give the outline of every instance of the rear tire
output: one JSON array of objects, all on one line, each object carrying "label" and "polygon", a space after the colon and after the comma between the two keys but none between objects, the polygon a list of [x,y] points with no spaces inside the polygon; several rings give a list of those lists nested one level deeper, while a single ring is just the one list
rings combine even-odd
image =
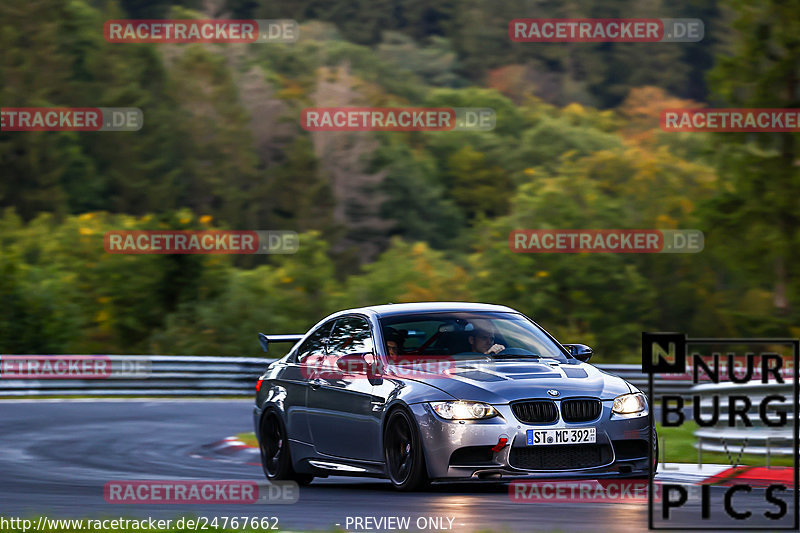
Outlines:
[{"label": "rear tire", "polygon": [[268,480],[273,481],[294,481],[301,485],[308,485],[313,479],[312,475],[296,473],[293,468],[290,453],[286,429],[277,413],[270,411],[261,420],[259,445],[262,467]]},{"label": "rear tire", "polygon": [[405,409],[399,408],[390,413],[384,428],[383,443],[387,473],[395,489],[402,491],[415,491],[426,487],[428,483],[427,471],[420,439],[416,424],[411,416]]}]

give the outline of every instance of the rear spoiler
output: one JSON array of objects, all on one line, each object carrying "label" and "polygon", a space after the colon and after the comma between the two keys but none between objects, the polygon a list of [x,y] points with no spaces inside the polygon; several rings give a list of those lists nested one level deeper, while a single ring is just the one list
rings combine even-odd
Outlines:
[{"label": "rear spoiler", "polygon": [[274,342],[281,343],[281,342],[290,343],[288,342],[294,343],[298,342],[305,335],[299,334],[275,335],[266,335],[262,333],[258,333],[259,342],[264,352],[268,352],[268,347],[270,342]]}]

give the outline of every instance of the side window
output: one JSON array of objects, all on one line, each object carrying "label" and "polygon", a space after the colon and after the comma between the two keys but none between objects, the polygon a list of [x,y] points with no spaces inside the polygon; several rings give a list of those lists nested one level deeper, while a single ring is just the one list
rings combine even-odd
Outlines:
[{"label": "side window", "polygon": [[373,343],[369,324],[367,320],[363,318],[354,316],[341,318],[337,320],[330,338],[329,348],[328,352],[337,356],[341,356],[353,353],[365,353],[373,351]]},{"label": "side window", "polygon": [[298,349],[296,359],[299,364],[309,364],[308,358],[311,356],[324,356],[325,340],[328,336],[334,321],[329,321],[318,328],[304,341]]}]

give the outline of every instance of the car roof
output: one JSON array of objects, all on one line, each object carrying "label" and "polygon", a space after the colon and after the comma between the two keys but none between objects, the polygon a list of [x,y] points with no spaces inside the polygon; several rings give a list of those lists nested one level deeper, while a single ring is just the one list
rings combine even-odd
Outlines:
[{"label": "car roof", "polygon": [[464,302],[418,302],[414,303],[405,303],[368,306],[362,308],[349,310],[346,312],[366,312],[373,313],[381,317],[393,316],[406,314],[440,312],[511,312],[515,313],[519,312],[506,306],[491,304]]}]

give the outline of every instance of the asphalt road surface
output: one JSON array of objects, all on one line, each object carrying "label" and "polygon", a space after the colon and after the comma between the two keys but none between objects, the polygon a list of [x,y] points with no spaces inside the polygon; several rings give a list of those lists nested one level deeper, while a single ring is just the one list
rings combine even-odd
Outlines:
[{"label": "asphalt road surface", "polygon": [[[509,496],[508,484],[481,484],[439,485],[424,493],[396,493],[386,481],[352,478],[317,479],[311,486],[300,488],[299,502],[289,505],[184,505],[152,504],[116,505],[105,502],[103,488],[111,480],[246,480],[265,481],[260,467],[240,461],[199,457],[197,451],[204,445],[252,429],[250,401],[179,400],[171,401],[55,401],[0,401],[0,515],[17,517],[84,518],[144,517],[171,518],[189,515],[211,517],[239,516],[276,517],[282,530],[326,530],[375,531],[373,522],[369,529],[355,528],[353,517],[410,517],[411,531],[451,530],[456,532],[482,530],[509,531],[641,531],[647,529],[647,502],[514,502]],[[755,526],[756,522],[727,522],[722,503],[724,487],[711,487],[710,520],[701,520],[699,492],[674,515],[668,525],[692,528],[700,526]],[[764,491],[755,489],[750,493],[735,496],[737,508],[751,510],[760,523],[774,528],[787,522],[769,523],[760,515],[777,507],[764,501]],[[420,519],[440,518],[445,527],[427,527]],[[793,500],[787,496],[789,518],[793,517]]]}]

